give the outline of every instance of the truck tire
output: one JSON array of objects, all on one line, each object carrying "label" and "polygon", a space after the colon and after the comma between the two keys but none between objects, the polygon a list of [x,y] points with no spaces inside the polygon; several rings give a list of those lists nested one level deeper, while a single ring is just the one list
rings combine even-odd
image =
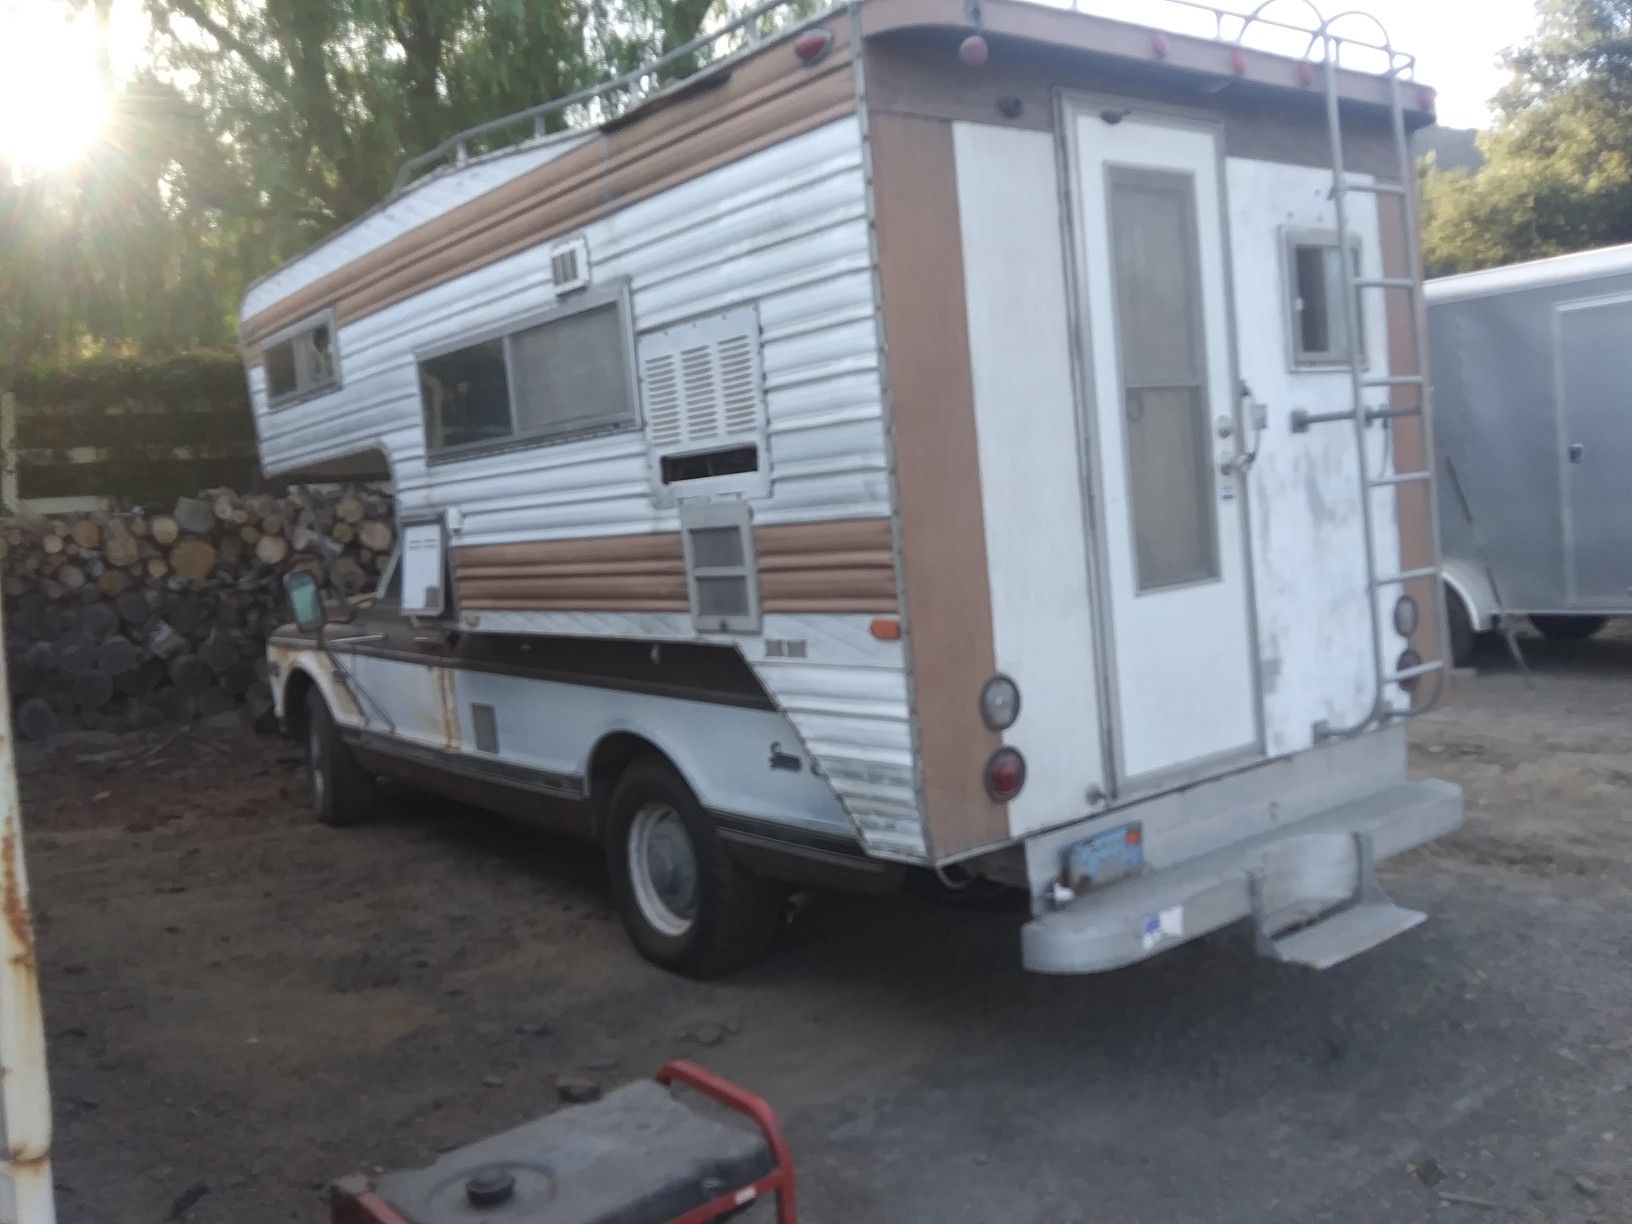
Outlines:
[{"label": "truck tire", "polygon": [[1529,619],[1537,631],[1548,640],[1566,642],[1582,641],[1590,638],[1605,626],[1608,618],[1595,616],[1555,615],[1532,615]]},{"label": "truck tire", "polygon": [[338,727],[320,693],[314,688],[308,692],[306,699],[307,746],[306,759],[312,803],[320,821],[328,826],[343,827],[364,823],[374,815],[377,795],[377,783],[374,775],[361,766],[341,738]]},{"label": "truck tire", "polygon": [[613,794],[605,832],[605,849],[614,900],[627,932],[641,954],[662,968],[693,978],[710,978],[744,967],[768,952],[779,931],[786,899],[782,887],[748,873],[729,852],[688,786],[664,760],[651,755],[634,761],[622,775]]}]

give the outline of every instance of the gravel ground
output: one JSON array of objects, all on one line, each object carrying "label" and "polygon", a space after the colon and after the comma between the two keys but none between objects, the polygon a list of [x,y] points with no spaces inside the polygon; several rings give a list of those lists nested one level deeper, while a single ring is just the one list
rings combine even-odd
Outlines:
[{"label": "gravel ground", "polygon": [[1318,977],[1264,962],[1234,933],[1198,942],[1145,965],[1095,979],[1034,979],[1017,970],[1016,917],[952,913],[909,898],[823,898],[805,911],[769,963],[721,984],[682,982],[639,961],[614,920],[596,853],[407,793],[394,793],[382,822],[342,833],[314,825],[291,750],[224,730],[144,746],[96,744],[25,757],[23,787],[52,1062],[60,1218],[88,1222],[320,1220],[324,1180],[357,1169],[407,1164],[556,1107],[555,1076],[582,1073],[608,1085],[643,1075],[674,1054],[694,1057],[769,1096],[781,1110],[800,1163],[804,1216],[811,1221],[1179,1222],[1200,1221],[1632,1220],[1632,907],[1628,903],[1632,640],[1532,645],[1530,684],[1497,651],[1416,734],[1413,767],[1466,786],[1470,820],[1455,838],[1389,867],[1385,882],[1432,921],[1373,953]]}]

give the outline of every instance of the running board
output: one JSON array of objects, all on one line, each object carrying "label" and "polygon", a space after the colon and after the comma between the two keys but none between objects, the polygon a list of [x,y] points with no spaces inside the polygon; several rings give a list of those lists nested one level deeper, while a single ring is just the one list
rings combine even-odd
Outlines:
[{"label": "running board", "polygon": [[1334,916],[1279,939],[1269,938],[1267,950],[1260,942],[1260,951],[1278,961],[1324,970],[1377,946],[1425,921],[1426,914],[1388,902],[1364,902],[1341,911]]},{"label": "running board", "polygon": [[1323,971],[1373,948],[1425,922],[1427,914],[1394,904],[1375,877],[1375,848],[1370,832],[1358,831],[1353,834],[1357,855],[1356,890],[1352,902],[1327,916],[1284,935],[1271,934],[1262,901],[1262,891],[1259,878],[1249,879],[1258,951],[1267,958]]}]

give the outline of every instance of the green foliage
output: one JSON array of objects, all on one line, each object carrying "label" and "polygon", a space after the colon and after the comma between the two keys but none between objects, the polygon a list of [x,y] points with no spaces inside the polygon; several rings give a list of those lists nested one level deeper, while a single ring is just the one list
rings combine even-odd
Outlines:
[{"label": "green foliage", "polygon": [[[249,282],[383,199],[401,162],[469,126],[580,90],[691,40],[709,21],[741,7],[746,0],[143,0],[154,31],[150,73],[124,89],[107,144],[70,175],[20,182],[0,166],[0,388],[31,358],[68,359],[88,351],[158,351],[231,342],[238,297]],[[103,0],[62,0],[99,7]]]},{"label": "green foliage", "polygon": [[1632,0],[1539,0],[1540,25],[1534,39],[1505,56],[1513,78],[1496,99],[1497,124],[1480,142],[1487,163],[1479,173],[1428,171],[1424,181],[1424,247],[1431,274],[1469,270],[1632,240]]}]

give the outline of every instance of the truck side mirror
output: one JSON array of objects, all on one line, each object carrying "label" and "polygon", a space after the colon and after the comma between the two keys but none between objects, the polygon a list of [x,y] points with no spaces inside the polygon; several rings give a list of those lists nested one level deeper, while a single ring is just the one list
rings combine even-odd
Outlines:
[{"label": "truck side mirror", "polygon": [[295,623],[302,633],[318,634],[326,622],[326,609],[315,577],[309,571],[297,570],[286,574],[283,581],[284,588],[290,604]]}]

